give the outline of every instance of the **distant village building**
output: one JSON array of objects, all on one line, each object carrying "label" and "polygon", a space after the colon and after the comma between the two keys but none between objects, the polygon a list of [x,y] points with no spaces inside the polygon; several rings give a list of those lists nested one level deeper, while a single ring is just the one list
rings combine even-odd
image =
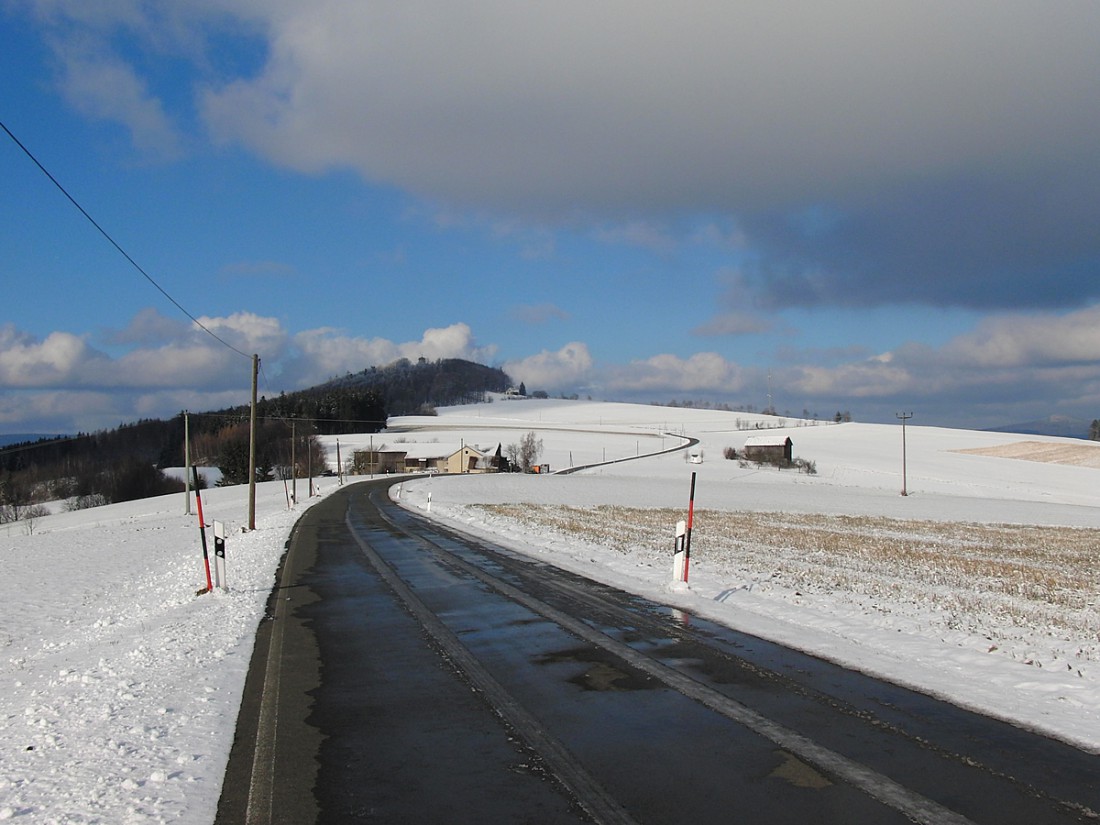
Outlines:
[{"label": "distant village building", "polygon": [[765,463],[790,463],[792,459],[792,453],[793,443],[790,437],[772,434],[766,435],[752,435],[746,439],[743,450],[743,457],[750,461]]},{"label": "distant village building", "polygon": [[493,456],[485,454],[473,446],[465,445],[433,443],[413,443],[409,442],[375,450],[358,450],[354,452],[353,461],[354,471],[358,474],[376,474],[429,472],[453,474],[490,472],[493,468]]}]

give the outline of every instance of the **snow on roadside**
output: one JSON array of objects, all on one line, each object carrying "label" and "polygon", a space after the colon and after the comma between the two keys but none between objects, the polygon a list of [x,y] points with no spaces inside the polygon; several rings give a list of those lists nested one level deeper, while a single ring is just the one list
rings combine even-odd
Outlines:
[{"label": "snow on roadside", "polygon": [[[769,580],[770,566],[748,569],[730,557],[709,559],[694,553],[689,587],[674,586],[671,573],[671,520],[667,542],[618,550],[612,548],[615,526],[602,522],[595,504],[616,505],[636,500],[629,480],[604,477],[593,483],[583,477],[488,476],[456,479],[409,480],[391,493],[405,506],[520,552],[739,630],[765,638],[951,701],[955,704],[1063,739],[1087,750],[1100,752],[1100,671],[1095,660],[1067,663],[1066,651],[1078,647],[1096,651],[1095,633],[1078,645],[1042,625],[1016,629],[1015,650],[1030,652],[1013,660],[979,630],[954,627],[917,586],[893,579],[883,588],[893,593],[871,606],[856,593],[824,587],[796,588]],[[588,541],[574,531],[551,530],[536,512],[566,504],[588,508]],[[527,516],[501,517],[488,502],[525,501]],[[974,629],[995,624],[999,617],[979,614],[964,617]],[[804,500],[798,510],[811,508]]]},{"label": "snow on roadside", "polygon": [[29,527],[21,522],[0,527],[0,556],[5,568],[0,590],[0,819],[49,823],[210,823],[214,818],[254,640],[289,532],[307,504],[288,511],[282,483],[258,485],[256,532],[242,533],[247,520],[247,488],[216,488],[203,492],[204,517],[227,525],[227,590],[196,596],[205,583],[197,515],[186,516],[182,494],[44,517]]},{"label": "snow on roadside", "polygon": [[[689,472],[699,472],[698,507],[718,510],[863,515],[874,517],[1100,528],[1100,489],[1093,469],[957,452],[1013,444],[1019,436],[909,427],[909,498],[899,497],[898,428],[869,425],[792,426],[795,454],[817,462],[817,477],[766,471],[719,458],[773,418],[743,414],[584,402],[502,402],[440,411],[439,417],[395,419],[385,441],[461,440],[490,450],[536,430],[553,469],[607,460],[623,462],[567,476],[477,476],[401,483],[405,503],[422,511],[434,491],[432,514],[541,558],[721,622],[892,679],[1098,750],[1100,737],[1100,668],[1037,668],[985,650],[971,634],[944,631],[940,617],[916,615],[901,593],[891,618],[834,594],[767,587],[738,571],[699,558],[687,590],[669,588],[668,547],[613,553],[600,541],[529,530],[513,519],[497,518],[479,505],[507,503],[583,506],[607,503],[639,508],[683,508]],[[243,534],[248,492],[240,487],[204,491],[205,518],[227,523],[230,592],[195,596],[204,583],[196,515],[184,516],[182,494],[0,525],[0,819],[43,823],[210,823],[214,818],[254,639],[288,535],[307,503],[289,511],[281,482],[259,485],[256,532]],[[706,463],[688,466],[680,453],[628,460],[675,447],[685,434],[702,438]],[[1036,661],[1053,662],[1058,642],[1032,627]],[[381,435],[340,437],[345,453],[382,441]],[[335,438],[325,442],[334,461]],[[324,494],[337,488],[326,478]]]}]

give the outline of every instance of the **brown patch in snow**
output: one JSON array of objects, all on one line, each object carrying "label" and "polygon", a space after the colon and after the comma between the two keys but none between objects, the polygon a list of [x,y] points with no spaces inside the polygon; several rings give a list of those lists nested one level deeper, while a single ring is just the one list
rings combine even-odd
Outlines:
[{"label": "brown patch in snow", "polygon": [[1031,441],[1022,441],[998,446],[957,450],[955,452],[977,455],[1017,459],[1047,463],[1095,468],[1100,468],[1100,444],[1085,442],[1077,444]]}]

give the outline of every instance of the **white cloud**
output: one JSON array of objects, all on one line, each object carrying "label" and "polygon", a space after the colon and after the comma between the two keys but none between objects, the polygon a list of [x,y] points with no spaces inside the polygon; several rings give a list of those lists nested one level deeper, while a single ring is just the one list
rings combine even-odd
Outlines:
[{"label": "white cloud", "polygon": [[382,5],[336,2],[271,6],[271,56],[263,72],[208,91],[205,113],[214,131],[301,170],[351,166],[369,177],[460,202],[479,201],[505,206],[519,198],[568,209],[578,204],[709,204],[721,208],[796,200],[807,202],[836,185],[856,192],[884,175],[902,181],[971,163],[992,171],[1038,155],[1054,160],[1092,149],[1093,77],[1100,73],[1100,56],[1091,37],[1100,25],[1100,8],[1078,3],[1057,15],[1029,2],[885,4],[855,0],[818,6],[757,2],[735,4],[632,2],[520,4],[488,0],[483,2]]},{"label": "white cloud", "polygon": [[113,386],[139,388],[164,387],[203,387],[209,389],[217,389],[234,386],[248,388],[251,380],[251,366],[249,362],[221,346],[202,343],[173,343],[154,349],[137,349],[123,355],[88,376],[88,383],[97,386]]},{"label": "white cloud", "polygon": [[[1100,391],[1100,309],[1100,305],[1065,315],[1003,316],[981,322],[976,329],[936,347],[910,343],[873,357],[847,360],[832,368],[804,360],[771,369],[777,408],[850,409],[858,415],[889,416],[892,405],[918,408],[924,418],[967,408],[997,420],[1019,420],[1025,409],[1068,410],[1091,419]],[[171,323],[148,311],[137,314],[129,326],[131,349],[112,357],[91,347],[83,337],[59,330],[40,339],[5,323],[0,330],[0,422],[6,430],[88,430],[146,416],[169,416],[184,408],[202,410],[246,402],[249,382],[248,362],[192,326]],[[665,353],[619,365],[597,362],[586,343],[572,342],[562,347],[507,361],[502,368],[533,390],[575,392],[597,386],[602,397],[649,402],[675,397],[763,406],[765,380],[763,368],[744,366],[714,351],[682,356]],[[260,353],[267,368],[261,389],[265,394],[317,384],[331,377],[404,358],[462,358],[491,364],[497,348],[479,343],[465,322],[426,330],[418,340],[396,342],[381,338],[360,338],[330,327],[290,334],[277,320],[249,313],[200,319],[215,330]]]},{"label": "white cloud", "polygon": [[541,390],[552,391],[572,389],[589,381],[593,365],[593,360],[586,344],[579,342],[571,342],[554,352],[544,350],[537,354],[520,359],[505,362],[503,369],[515,380],[523,383],[531,390]]},{"label": "white cloud", "polygon": [[161,344],[178,339],[184,335],[188,324],[174,318],[169,318],[152,308],[145,308],[137,313],[123,330],[109,331],[106,335],[106,339],[110,344],[130,345],[139,344],[149,346]]},{"label": "white cloud", "polygon": [[[517,236],[522,255],[541,259],[557,254],[556,238],[544,228],[568,226],[601,240],[668,254],[680,251],[685,215],[705,223],[690,239],[734,247],[752,256],[751,291],[774,305],[923,303],[967,307],[1072,306],[1095,299],[1100,145],[1094,140],[1100,109],[1093,78],[1100,76],[1100,3],[1071,2],[1054,13],[1030,0],[936,0],[906,4],[843,0],[829,4],[632,0],[518,3],[495,0],[377,4],[329,0],[196,0],[186,3],[26,0],[57,42],[70,101],[89,115],[125,124],[139,148],[168,155],[180,151],[180,124],[197,114],[214,141],[240,144],[279,165],[306,172],[354,170],[367,180],[425,197],[452,226],[489,220],[533,228]],[[182,92],[156,59],[166,56],[197,67]],[[214,60],[237,37],[247,58]]]},{"label": "white cloud", "polygon": [[[113,358],[88,346],[83,338],[66,332],[55,332],[41,340],[8,324],[0,326],[0,384],[9,394],[0,394],[0,422],[16,430],[21,419],[38,427],[46,420],[65,421],[62,430],[92,429],[148,416],[168,416],[182,409],[203,410],[246,403],[250,385],[251,363],[191,324],[177,323],[149,310],[140,311],[122,333],[107,333],[113,344],[131,347]],[[261,392],[269,393],[315,385],[333,376],[407,358],[411,360],[458,358],[491,364],[497,347],[478,344],[469,325],[462,323],[426,330],[419,340],[397,343],[380,338],[362,339],[328,327],[290,335],[276,319],[241,311],[225,317],[200,317],[199,322],[238,348],[261,355]]]},{"label": "white cloud", "polygon": [[1002,403],[1031,398],[1054,409],[1068,405],[1082,405],[1100,386],[1100,305],[1067,314],[1004,315],[983,320],[974,331],[958,336],[939,347],[910,343],[867,359],[830,368],[814,366],[793,367],[780,373],[784,384],[792,392],[817,398],[896,399],[938,404],[954,398],[958,407],[987,403]]},{"label": "white cloud", "polygon": [[130,66],[97,46],[91,46],[85,41],[58,41],[55,49],[64,67],[61,79],[61,89],[69,103],[79,111],[93,118],[118,122],[129,130],[134,147],[147,157],[162,160],[172,160],[182,155],[182,139],[160,100],[150,93],[145,83]]},{"label": "white cloud", "polygon": [[10,432],[66,433],[81,429],[89,432],[109,426],[117,426],[122,420],[128,420],[126,414],[119,413],[123,409],[117,394],[95,391],[40,390],[34,392],[0,393],[0,426]]},{"label": "white cloud", "polygon": [[294,345],[300,355],[283,368],[283,376],[295,389],[335,376],[358,371],[372,365],[389,363],[400,358],[399,349],[393,342],[381,338],[369,339],[351,337],[336,328],[320,328],[301,332],[294,336]]},{"label": "white cloud", "polygon": [[1095,364],[1100,357],[1100,306],[1094,306],[1064,315],[1046,313],[1025,315],[1017,314],[994,317],[982,321],[974,332],[955,339],[944,350],[944,356],[952,362],[983,367],[1007,368],[1028,366],[1085,363]]},{"label": "white cloud", "polygon": [[788,392],[798,397],[825,399],[887,398],[905,395],[930,396],[932,389],[920,377],[907,369],[876,360],[867,361],[830,368],[816,366],[796,367],[778,373],[778,383],[782,384]]},{"label": "white cloud", "polygon": [[[238,312],[226,317],[199,316],[198,320],[202,325],[228,343],[247,354],[260,354],[269,359],[276,359],[281,356],[288,340],[287,334],[278,319],[260,316],[250,312]],[[201,330],[193,330],[197,337]]]},{"label": "white cloud", "polygon": [[495,355],[496,347],[477,345],[470,327],[464,323],[457,323],[447,327],[427,329],[419,341],[399,343],[380,338],[367,339],[350,336],[343,331],[333,328],[321,328],[300,333],[294,336],[294,343],[299,355],[288,362],[281,375],[295,387],[309,386],[338,375],[359,371],[370,366],[385,365],[404,357],[414,362],[422,356],[431,361],[447,358],[458,358],[485,363],[491,361]]},{"label": "white cloud", "polygon": [[407,344],[402,347],[403,354],[412,360],[422,356],[430,360],[446,358],[460,358],[468,360],[488,362],[492,360],[496,351],[496,346],[478,346],[471,329],[466,323],[457,323],[444,328],[435,328],[426,330],[419,344]]},{"label": "white cloud", "polygon": [[713,352],[695,353],[687,359],[669,354],[660,354],[644,360],[633,361],[629,365],[608,369],[605,381],[606,388],[613,395],[625,393],[650,393],[691,392],[711,395],[717,393],[729,397],[735,396],[744,388],[747,371],[742,367]]},{"label": "white cloud", "polygon": [[13,324],[0,325],[0,385],[17,388],[83,385],[85,371],[90,367],[103,362],[105,357],[89,348],[83,338],[64,332],[55,332],[40,340],[15,328]]}]

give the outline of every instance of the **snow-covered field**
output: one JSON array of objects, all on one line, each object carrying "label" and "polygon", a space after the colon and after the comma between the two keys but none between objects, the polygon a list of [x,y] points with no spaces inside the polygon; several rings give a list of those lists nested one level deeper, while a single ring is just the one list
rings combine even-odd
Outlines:
[{"label": "snow-covered field", "polygon": [[[816,476],[741,465],[721,455],[776,419],[748,414],[587,402],[499,400],[491,404],[440,410],[438,417],[394,419],[384,434],[339,437],[344,459],[358,446],[406,441],[474,444],[491,452],[535,431],[552,470],[616,461],[571,475],[439,477],[405,481],[394,491],[412,508],[431,514],[545,559],[741,628],[1100,750],[1100,616],[1089,555],[1100,534],[1100,445],[1066,440],[908,426],[906,488],[902,497],[901,427],[785,421],[796,455],[816,463]],[[228,591],[196,596],[205,583],[196,515],[185,516],[182,495],[51,516],[0,528],[0,807],[0,819],[40,823],[212,822],[254,637],[288,533],[308,503],[300,481],[301,504],[291,511],[281,482],[259,485],[257,531],[243,534],[248,498],[243,487],[205,491],[205,516],[227,524]],[[689,588],[670,582],[674,521],[686,516],[691,473],[696,473],[696,518]],[[703,463],[687,464],[683,452],[644,457],[681,444],[683,435],[702,439]],[[336,489],[336,479],[323,479],[322,495]],[[325,439],[334,460],[336,439]]]},{"label": "snow-covered field", "polygon": [[[241,533],[247,522],[247,487],[219,488],[203,491],[204,518],[224,522],[227,530],[227,590],[195,596],[206,584],[197,515],[186,516],[183,494],[43,517],[0,527],[0,730],[0,820],[40,823],[209,823],[213,821],[254,639],[290,529],[307,502],[289,511],[282,482],[258,485],[256,532]],[[213,566],[213,540],[208,529],[209,557]]]}]

